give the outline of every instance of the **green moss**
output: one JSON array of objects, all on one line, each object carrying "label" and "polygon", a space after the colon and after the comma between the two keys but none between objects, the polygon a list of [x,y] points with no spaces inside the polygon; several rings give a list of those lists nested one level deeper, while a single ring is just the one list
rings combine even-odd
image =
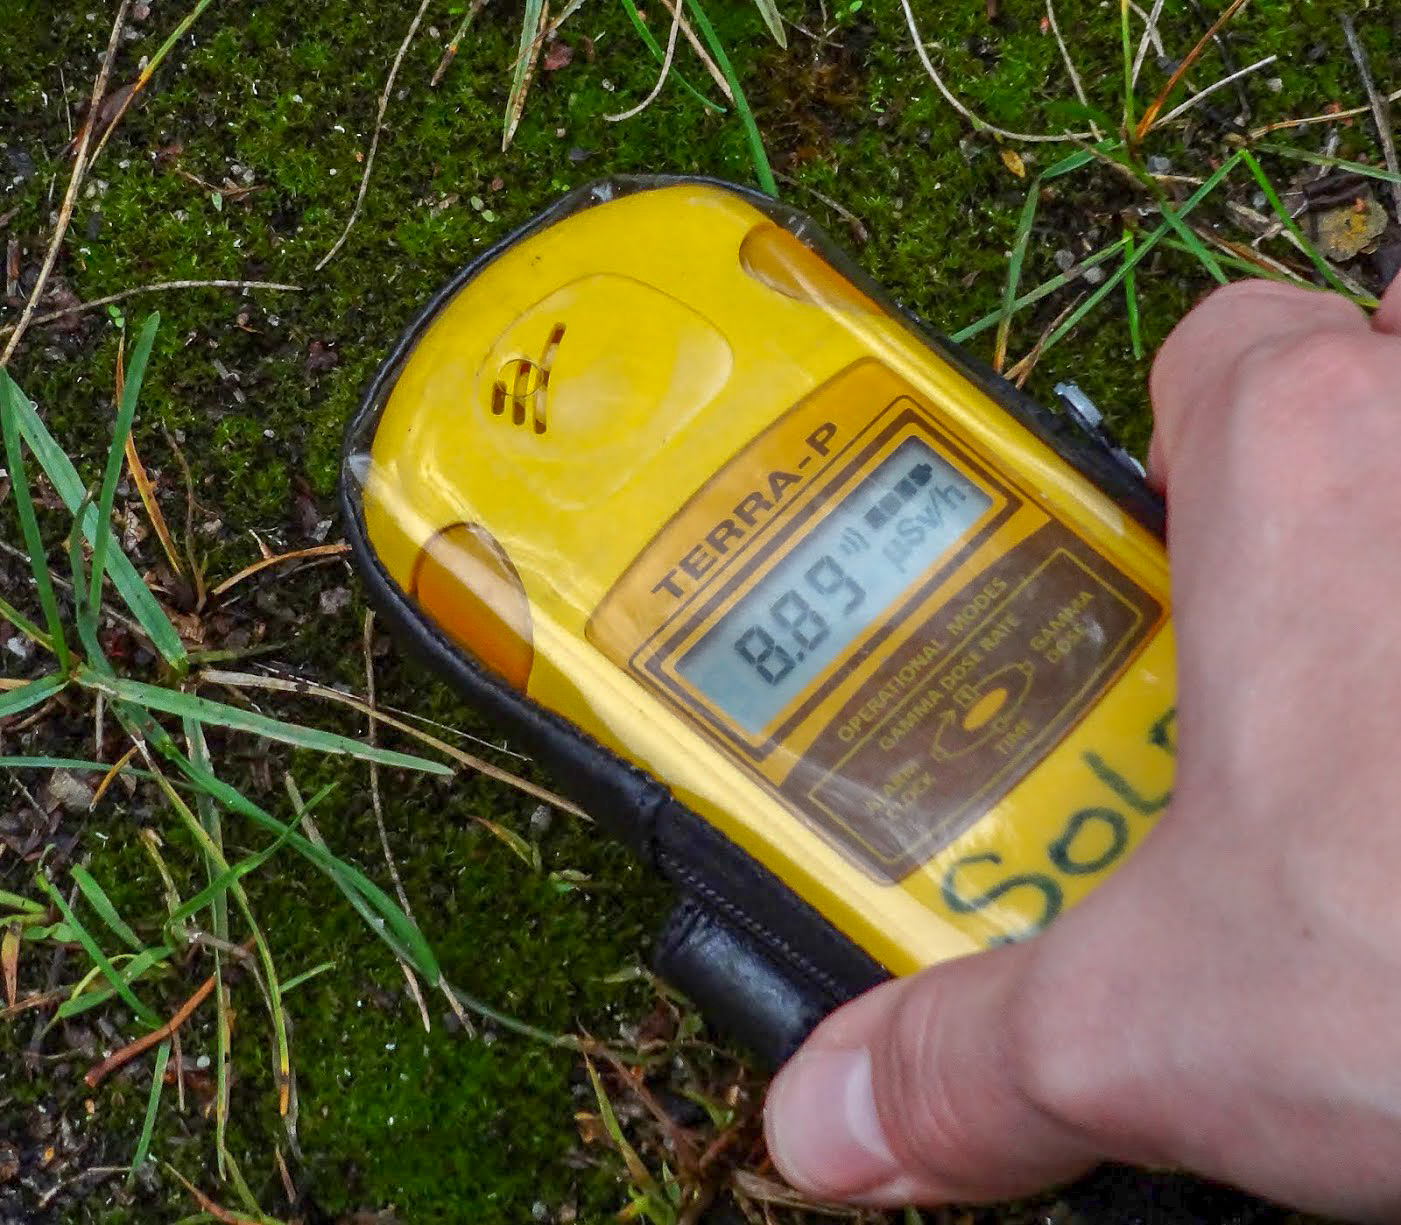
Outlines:
[{"label": "green moss", "polygon": [[[347,245],[321,274],[314,269],[350,216],[386,70],[409,20],[404,6],[268,0],[235,9],[215,4],[158,75],[149,98],[129,115],[93,174],[105,186],[80,201],[60,271],[85,299],[161,279],[243,278],[300,284],[303,293],[182,291],[125,304],[130,319],[157,305],[164,315],[136,433],[147,463],[162,474],[168,517],[183,523],[183,493],[164,430],[181,433],[202,503],[227,529],[209,544],[211,577],[223,577],[257,556],[248,529],[291,547],[294,484],[301,479],[329,511],[344,425],[380,357],[439,283],[562,191],[610,171],[664,171],[752,179],[745,139],[733,115],[712,116],[674,87],[626,124],[605,121],[648,92],[657,72],[616,5],[589,6],[564,29],[576,62],[537,80],[512,150],[500,153],[502,117],[518,32],[514,8],[487,8],[439,88],[428,88],[442,42],[423,33],[407,55],[388,112],[365,205]],[[505,1035],[489,1043],[447,1032],[439,1000],[425,1036],[393,962],[319,873],[287,851],[247,884],[286,978],[329,959],[337,967],[289,997],[302,1104],[297,1182],[326,1214],[394,1204],[405,1221],[525,1221],[533,1204],[581,1197],[581,1220],[599,1220],[621,1200],[611,1172],[573,1168],[573,1059]],[[712,13],[746,83],[777,169],[797,180],[790,197],[848,242],[848,226],[813,193],[834,197],[870,230],[859,260],[903,302],[950,331],[997,306],[1025,185],[937,94],[915,59],[898,5],[868,3],[819,47],[797,34],[786,53],[767,41],[752,6],[734,2]],[[604,976],[640,953],[665,904],[658,890],[594,829],[559,817],[542,845],[546,868],[588,872],[596,888],[565,893],[473,822],[480,815],[523,831],[534,802],[477,778],[451,784],[394,777],[385,814],[412,904],[455,983],[538,1026],[608,1033],[643,1000]],[[0,202],[31,263],[42,251],[67,132],[59,65],[73,102],[92,75],[108,34],[98,7],[12,0],[6,22],[7,145],[24,147],[38,172]],[[965,103],[992,123],[1038,131],[1055,126],[1047,105],[1070,96],[1055,42],[1039,28],[1040,8],[1002,4],[1007,16],[990,25],[981,0],[925,11],[932,56]],[[1330,4],[1258,0],[1231,27],[1236,62],[1277,52],[1278,93],[1250,82],[1258,122],[1308,113],[1360,95]],[[33,331],[15,372],[90,475],[105,445],[116,348],[111,325],[93,317],[76,333]],[[1113,295],[1084,329],[1044,359],[1030,386],[1043,399],[1058,378],[1076,378],[1139,448],[1147,441],[1146,361],[1132,358],[1122,296]],[[281,1142],[258,994],[239,986],[238,1069],[231,1147],[268,1204],[279,1199],[271,1152]],[[1055,274],[1055,251],[1112,242],[1135,196],[1092,168],[1060,181],[1043,205],[1023,275],[1028,286]],[[162,815],[128,813],[120,800],[108,806],[91,865],[131,922],[153,933],[161,915],[159,883],[132,840],[142,822],[160,822],[175,865],[192,861]],[[274,752],[267,804],[279,805],[278,773],[291,764],[304,790],[340,781],[318,820],[330,844],[382,875],[363,771]],[[1062,0],[1059,17],[1096,107],[1121,113],[1117,9],[1087,0]],[[291,640],[284,659],[314,678],[360,687],[359,607],[300,629],[267,612],[269,639]],[[1149,351],[1209,282],[1191,260],[1161,254],[1138,277]],[[500,740],[444,690],[397,656],[380,664],[383,700]],[[147,1089],[141,1074],[102,1089],[94,1122],[117,1162],[132,1148]],[[213,1190],[209,1128],[166,1106],[156,1151]],[[189,1200],[162,1175],[130,1205],[75,1207],[74,1219],[174,1219]],[[321,569],[275,586],[281,607],[313,611],[321,587],[346,575]],[[119,81],[159,44],[177,13],[162,3],[122,58]],[[256,789],[264,747],[215,743],[221,770]],[[1024,353],[1069,297],[1063,294],[1017,320],[1011,349]],[[1216,150],[1154,135],[1144,149],[1198,170]],[[1190,13],[1170,18],[1163,32],[1177,55],[1202,32]],[[342,713],[304,703],[282,709],[353,734],[361,730]],[[6,1077],[7,1110],[57,1089]],[[186,1035],[186,1052],[212,1050],[212,1016],[201,1014]],[[261,835],[228,822],[231,856],[265,844]],[[1378,64],[1388,62],[1389,31],[1375,20],[1364,31]],[[1375,153],[1361,123],[1343,132],[1342,154]],[[1138,96],[1139,110],[1167,78],[1151,55]],[[0,1028],[0,1064],[12,1066],[20,1033]],[[338,364],[309,369],[312,342],[332,348]],[[1224,72],[1213,50],[1194,75],[1203,84]],[[1033,173],[1058,153],[1024,149]],[[688,79],[716,92],[688,54]],[[444,37],[457,17],[430,11]]]}]

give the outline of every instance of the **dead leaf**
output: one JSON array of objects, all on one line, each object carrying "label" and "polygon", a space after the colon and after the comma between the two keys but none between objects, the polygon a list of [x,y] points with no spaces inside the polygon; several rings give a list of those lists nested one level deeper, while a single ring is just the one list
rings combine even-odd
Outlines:
[{"label": "dead leaf", "polygon": [[1382,235],[1388,225],[1388,216],[1384,207],[1374,199],[1369,197],[1338,206],[1316,215],[1315,222],[1316,240],[1322,253],[1330,259],[1341,262],[1351,260],[1374,244]]},{"label": "dead leaf", "polygon": [[68,813],[86,812],[93,801],[94,790],[76,774],[66,769],[56,769],[50,773],[40,794],[40,801],[50,814],[60,808]]},{"label": "dead leaf", "polygon": [[0,972],[2,972],[7,1006],[13,1008],[16,1002],[18,993],[18,963],[21,944],[22,929],[16,922],[6,926],[3,937],[0,937]]},{"label": "dead leaf", "polygon": [[1004,147],[999,150],[1000,157],[1007,169],[1019,178],[1025,179],[1027,174],[1025,163],[1019,153],[1015,150]]},{"label": "dead leaf", "polygon": [[573,47],[564,41],[556,39],[548,43],[545,49],[542,62],[542,66],[546,72],[555,72],[567,67],[572,63],[574,55]]},{"label": "dead leaf", "polygon": [[[140,82],[139,78],[108,93],[101,103],[90,139],[90,144],[94,147],[136,93]],[[80,139],[75,135],[62,150],[61,155],[66,157],[76,151]]]},{"label": "dead leaf", "polygon": [[339,365],[340,359],[339,353],[332,346],[334,342],[329,343],[318,339],[313,339],[308,347],[308,355],[305,363],[305,367],[308,374],[318,373],[330,370]]},{"label": "dead leaf", "polygon": [[321,591],[319,598],[319,609],[323,616],[332,617],[341,614],[351,603],[351,593],[347,587],[335,587]]}]

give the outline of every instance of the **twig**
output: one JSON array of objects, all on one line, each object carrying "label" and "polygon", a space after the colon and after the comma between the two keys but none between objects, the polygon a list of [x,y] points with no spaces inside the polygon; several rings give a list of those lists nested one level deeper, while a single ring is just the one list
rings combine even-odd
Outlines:
[{"label": "twig", "polygon": [[[381,708],[376,715],[381,722],[411,736],[443,753],[461,765],[516,788],[551,806],[588,820],[587,814],[575,804],[548,790],[463,751],[386,713]],[[227,685],[236,689],[250,688],[315,697],[345,705],[364,715],[368,709],[365,702],[357,696],[308,681],[289,681],[275,677],[213,669],[202,669],[196,676],[196,682]]]},{"label": "twig", "polygon": [[69,1178],[59,1181],[37,1198],[36,1207],[41,1211],[46,1210],[56,1197],[66,1189],[81,1183],[93,1180],[100,1181],[128,1172],[128,1166],[106,1166],[104,1167],[91,1167]]},{"label": "twig", "polygon": [[603,117],[609,122],[621,122],[642,113],[657,97],[670,73],[674,57],[680,26],[682,11],[679,3],[673,11],[673,18],[663,59],[658,76],[651,90],[641,102],[626,111]]},{"label": "twig", "polygon": [[64,987],[29,996],[19,1000],[12,1006],[0,1009],[0,1021],[8,1021],[26,1011],[47,1006],[62,1001],[70,994],[71,988]]},{"label": "twig", "polygon": [[909,0],[900,0],[916,52],[926,72],[948,104],[978,131],[984,131],[1013,140],[1036,143],[1054,143],[1093,139],[1093,132],[1080,132],[1057,134],[1031,134],[1012,131],[998,127],[978,117],[953,94],[935,68],[926,49]]},{"label": "twig", "polygon": [[1136,85],[1144,61],[1150,45],[1157,45],[1161,54],[1164,50],[1157,28],[1165,0],[1154,0],[1153,7],[1145,19],[1145,30],[1132,66],[1131,83]]},{"label": "twig", "polygon": [[[1377,129],[1386,167],[1392,175],[1400,174],[1396,146],[1390,120],[1389,107],[1378,92],[1374,83],[1367,54],[1357,34],[1351,14],[1343,14],[1340,19],[1349,49],[1357,66]],[[1392,182],[1391,191],[1397,220],[1401,220],[1401,184]]]},{"label": "twig", "polygon": [[121,0],[101,66],[96,79],[88,110],[75,151],[73,168],[50,245],[21,317],[0,357],[0,369],[6,367],[29,325],[54,267],[71,218],[86,168],[88,148],[107,86],[132,0]]},{"label": "twig", "polygon": [[1045,328],[1031,349],[1008,370],[1004,376],[1019,389],[1023,388],[1040,359],[1051,336],[1077,307],[1085,295],[1081,293],[1074,298]]},{"label": "twig", "polygon": [[[415,712],[380,702],[377,706],[378,711],[386,711],[427,727],[435,728],[463,740],[477,744],[521,761],[531,761],[529,755],[517,751]],[[295,685],[301,682],[294,673],[283,671],[272,665],[258,664],[267,674]],[[21,680],[15,685],[26,684],[28,680]]]},{"label": "twig", "polygon": [[[146,632],[138,623],[129,617],[104,604],[100,614],[110,621],[119,624],[143,641],[150,642]],[[0,539],[0,551],[21,562],[29,563],[30,559],[27,553]],[[51,580],[55,586],[67,592],[72,593],[72,583],[56,574],[51,574]]]},{"label": "twig", "polygon": [[[661,0],[663,6],[673,19],[679,21],[682,33],[726,99],[732,104],[735,100],[733,91],[725,76],[685,16],[681,0]],[[679,16],[677,10],[682,10]]]},{"label": "twig", "polygon": [[[1236,73],[1237,65],[1227,41],[1220,32],[1216,32],[1214,39],[1222,65],[1228,74]],[[1240,107],[1239,118],[1241,123],[1249,119],[1251,112],[1250,99],[1243,85],[1236,81],[1236,90]],[[1210,20],[1201,0],[1188,0],[1189,5],[1202,25],[1210,25]]]},{"label": "twig", "polygon": [[338,252],[345,243],[361,212],[377,150],[388,102],[400,67],[415,34],[429,6],[430,0],[422,0],[395,58],[381,94],[373,133],[354,207],[342,233],[330,249],[315,266],[315,271],[320,272]]},{"label": "twig", "polygon": [[[216,974],[210,976],[163,1026],[146,1034],[109,1056],[85,1075],[85,1082],[89,1088],[95,1088],[112,1072],[172,1035],[183,1025],[213,991],[218,978]],[[245,943],[245,949],[251,949],[252,940]]]},{"label": "twig", "polygon": [[[37,325],[47,323],[68,316],[90,312],[135,296],[160,291],[177,289],[224,288],[244,291],[257,289],[290,292],[303,292],[303,286],[271,282],[215,279],[211,280],[178,280],[159,282],[127,289],[117,293],[35,316],[29,323]],[[0,336],[13,331],[18,325],[11,324],[0,328]]]},{"label": "twig", "polygon": [[[1343,110],[1329,111],[1306,117],[1275,122],[1252,130],[1249,134],[1250,141],[1256,141],[1274,132],[1307,126],[1334,122],[1367,113],[1371,109],[1367,104]],[[1401,88],[1383,97],[1387,103],[1401,101]]]},{"label": "twig", "polygon": [[1279,57],[1273,54],[1258,61],[1240,69],[1204,88],[1186,100],[1167,114],[1156,121],[1155,126],[1163,126],[1180,116],[1201,102],[1211,94],[1276,61]]},{"label": "twig", "polygon": [[1224,238],[1208,226],[1191,223],[1191,227],[1196,234],[1228,254],[1264,272],[1271,272],[1282,276],[1306,288],[1315,288],[1307,277],[1283,262],[1253,247]]},{"label": "twig", "polygon": [[[1060,31],[1053,0],[1046,0],[1046,8],[1049,25],[1061,54],[1077,98],[1081,105],[1088,109],[1090,105],[1079,73],[1072,58],[1068,47]],[[1097,124],[1091,121],[1090,126],[1093,137],[1097,141],[1103,138]]]},{"label": "twig", "polygon": [[116,113],[106,127],[88,165],[95,163],[105,148],[110,136],[171,50],[210,4],[213,0],[197,0],[195,6],[182,20],[154,55],[146,62],[137,79],[127,90]]},{"label": "twig", "polygon": [[[374,761],[369,762],[372,808],[384,858],[399,902],[404,912],[411,920],[416,921],[395,861],[384,821],[378,765]],[[374,610],[367,610],[364,620],[362,638],[366,680],[367,743],[372,747],[377,747],[379,718],[376,706],[376,689],[372,647],[374,623]],[[410,993],[420,1010],[425,1032],[431,1032],[431,1020],[416,976],[407,961],[400,957],[400,964],[405,976]]]},{"label": "twig", "polygon": [[178,1170],[167,1164],[167,1168],[196,1200],[203,1212],[225,1225],[261,1225],[260,1219],[240,1214],[224,1208],[187,1180]]},{"label": "twig", "polygon": [[486,0],[473,0],[457,30],[446,46],[442,57],[430,80],[430,87],[437,87],[458,52],[461,40],[475,18],[485,6]]},{"label": "twig", "polygon": [[1236,13],[1246,4],[1249,0],[1232,0],[1231,4],[1222,13],[1183,60],[1179,64],[1157,97],[1144,113],[1134,134],[1135,141],[1141,142],[1152,129],[1163,106],[1172,92],[1203,53],[1208,45]]},{"label": "twig", "polygon": [[219,598],[244,580],[266,569],[284,562],[312,558],[332,557],[342,555],[349,551],[349,545],[343,541],[314,546],[265,557],[245,567],[229,578],[217,585],[208,595],[212,598]]},{"label": "twig", "polygon": [[775,176],[778,180],[807,192],[843,219],[851,229],[853,237],[858,244],[863,245],[869,241],[870,235],[867,227],[856,214],[836,200],[805,183],[787,174],[775,171]]}]

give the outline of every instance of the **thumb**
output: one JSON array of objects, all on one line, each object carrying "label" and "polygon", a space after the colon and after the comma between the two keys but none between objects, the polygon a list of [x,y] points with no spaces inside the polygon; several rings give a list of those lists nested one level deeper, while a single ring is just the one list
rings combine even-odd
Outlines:
[{"label": "thumb", "polygon": [[768,1094],[764,1121],[769,1151],[781,1174],[796,1188],[817,1198],[848,1200],[881,1207],[1010,1198],[1072,1177],[1095,1164],[1100,1155],[1083,1136],[1036,1103],[1031,1091],[1032,1043],[1022,1037],[1035,1022],[1021,1002],[1034,942],[969,956],[878,987],[827,1018],[777,1076]]}]

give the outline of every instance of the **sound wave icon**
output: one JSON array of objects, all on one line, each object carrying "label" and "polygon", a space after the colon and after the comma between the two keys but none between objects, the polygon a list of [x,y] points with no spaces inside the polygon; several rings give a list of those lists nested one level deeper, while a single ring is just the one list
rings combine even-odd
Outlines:
[{"label": "sound wave icon", "polygon": [[864,534],[852,527],[848,527],[843,530],[839,539],[839,551],[845,556],[852,556],[865,551],[872,547]]},{"label": "sound wave icon", "polygon": [[504,416],[508,404],[511,409],[511,419],[515,425],[524,424],[528,415],[532,418],[535,434],[544,433],[547,427],[546,408],[551,373],[565,330],[564,324],[556,324],[550,332],[538,363],[522,357],[514,358],[506,362],[493,386],[491,408],[493,415]]}]

